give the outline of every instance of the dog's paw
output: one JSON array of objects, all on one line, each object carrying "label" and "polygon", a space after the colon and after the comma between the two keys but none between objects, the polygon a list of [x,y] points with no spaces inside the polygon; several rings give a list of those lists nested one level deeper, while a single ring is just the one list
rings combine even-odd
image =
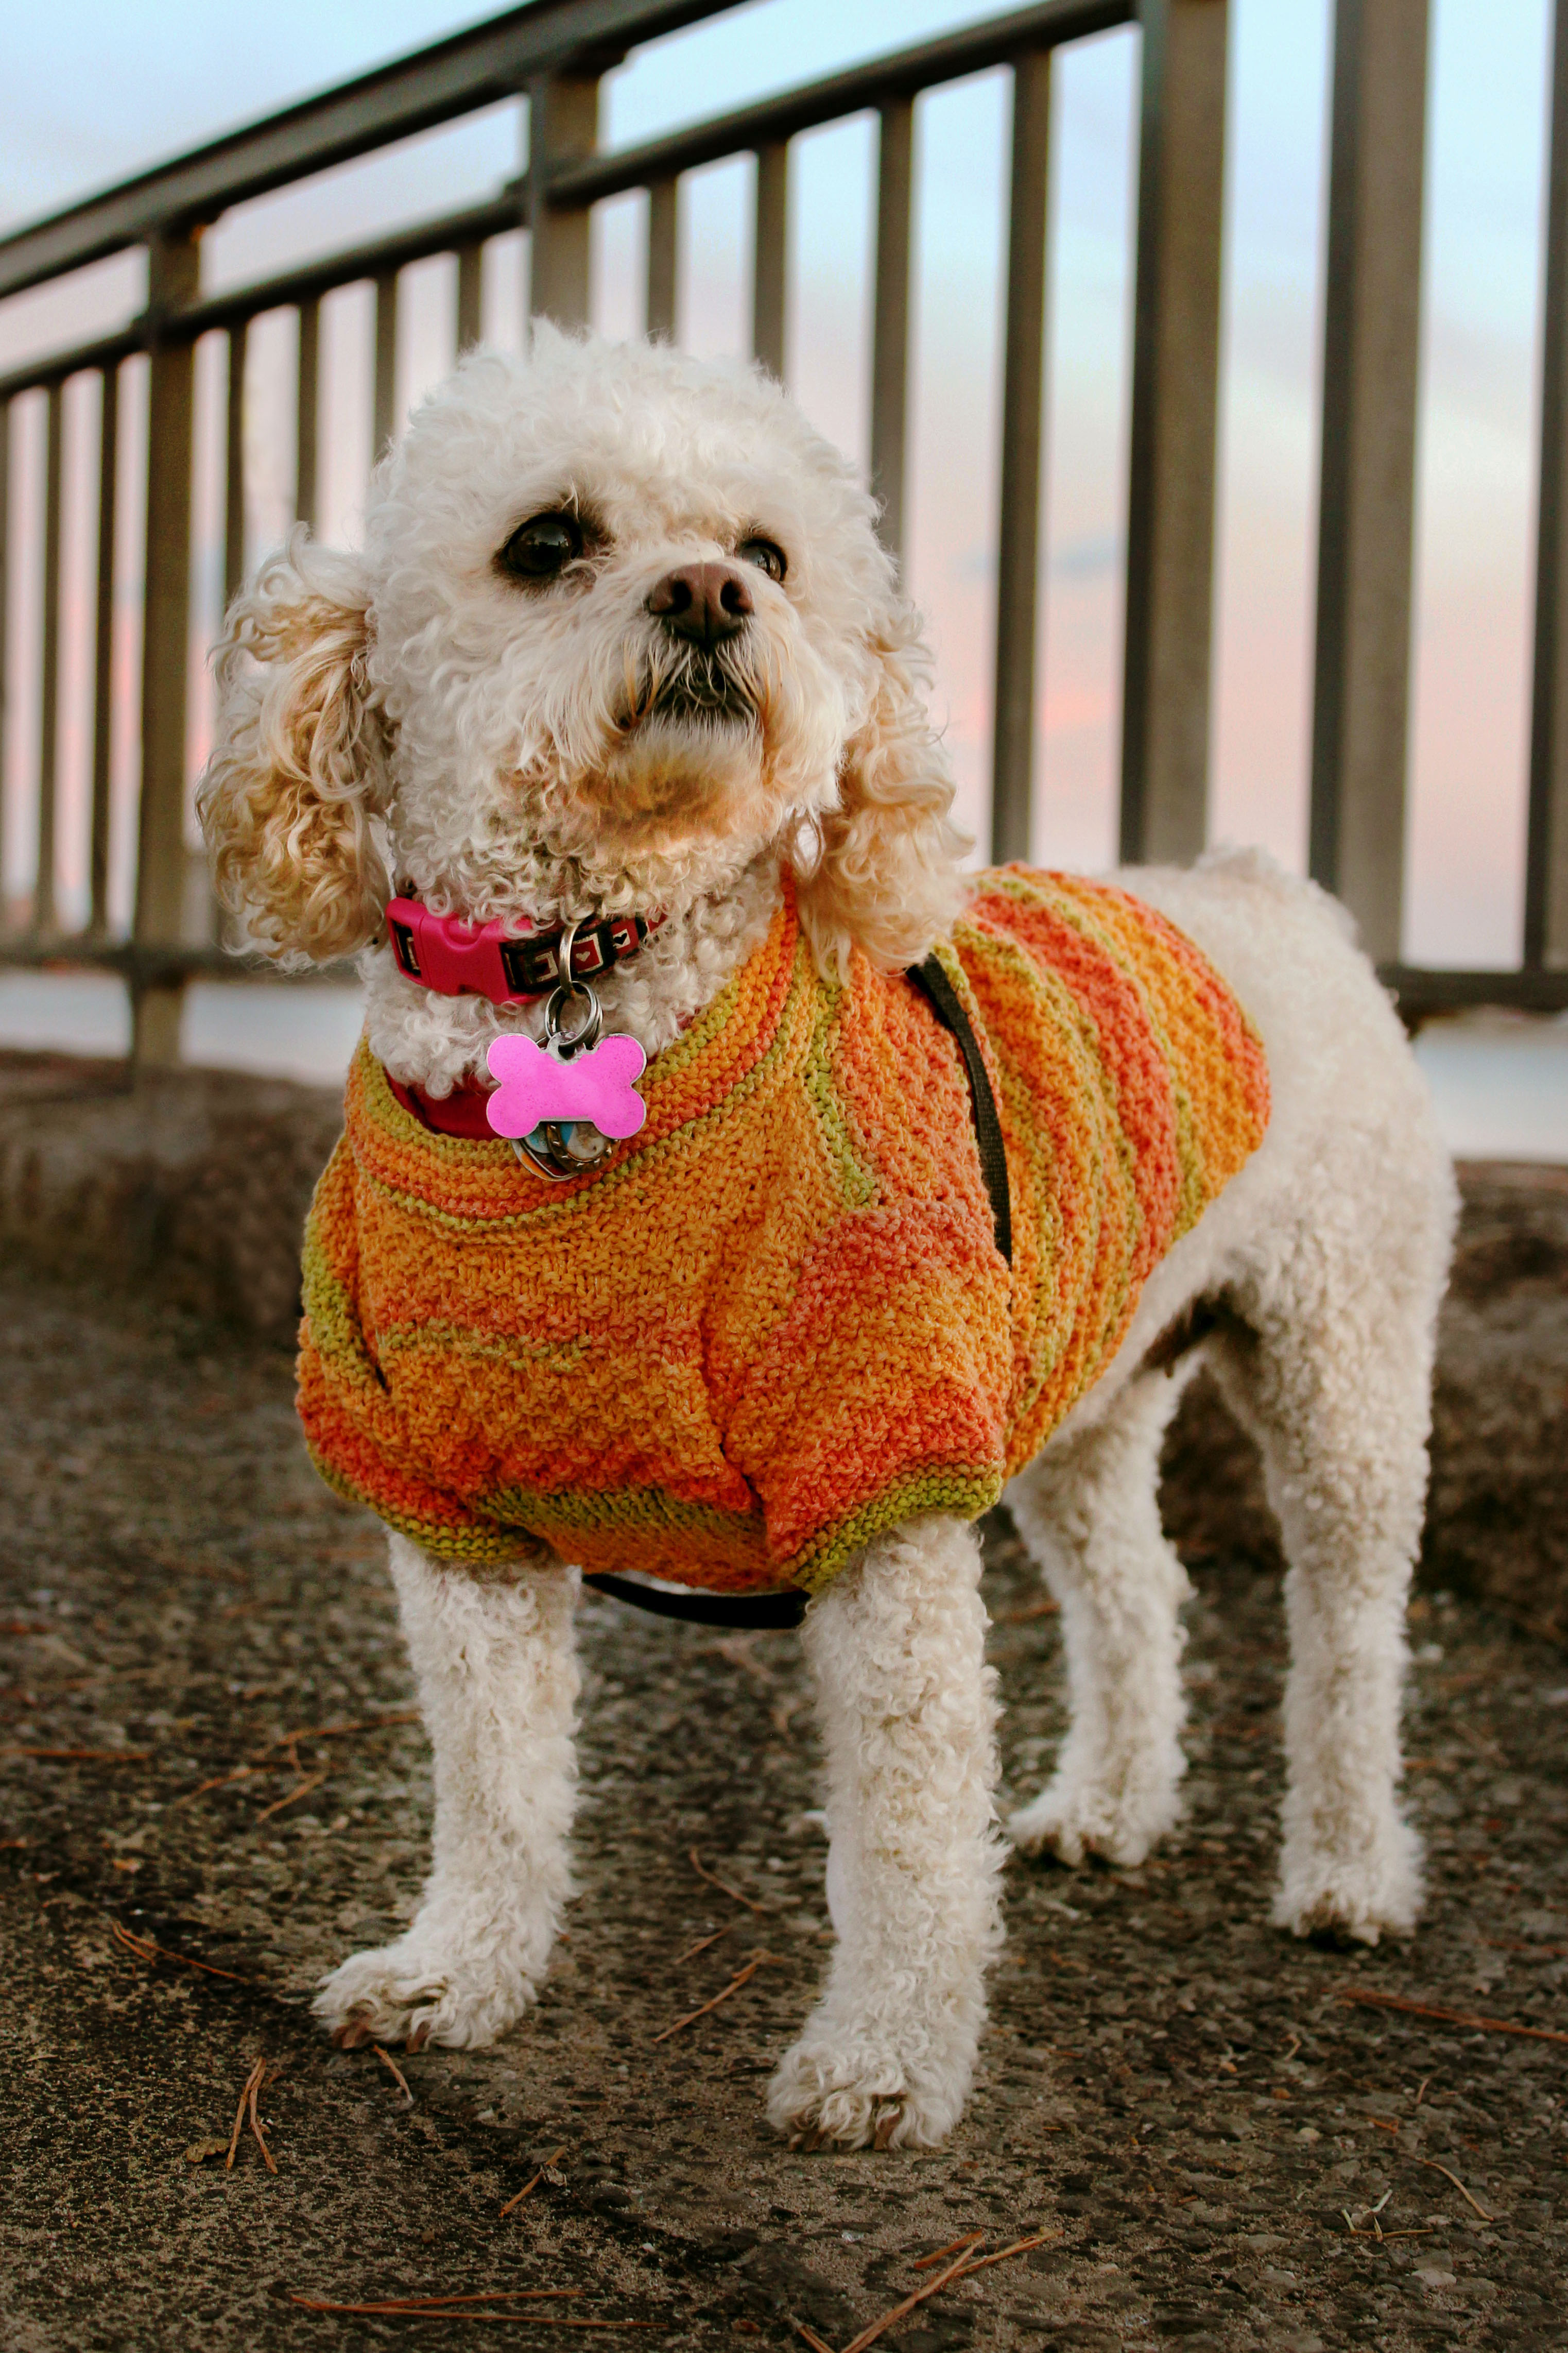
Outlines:
[{"label": "dog's paw", "polygon": [[809,2031],[784,2054],[771,2082],[767,2100],[768,2119],[798,2148],[816,2148],[828,2144],[847,2147],[936,2147],[945,2139],[961,2114],[969,2078],[969,2069],[953,2070],[956,2080],[950,2085],[916,2082],[895,2052],[863,2042],[841,2045]]},{"label": "dog's paw", "polygon": [[1300,1937],[1318,1936],[1376,1946],[1384,1933],[1406,1934],[1414,1926],[1421,1906],[1420,1847],[1415,1831],[1395,1820],[1373,1849],[1344,1857],[1321,1849],[1297,1849],[1288,1844],[1282,1859],[1280,1883],[1273,1905],[1274,1923]]},{"label": "dog's paw", "polygon": [[1143,1792],[1137,1799],[1067,1782],[1058,1776],[1028,1804],[1012,1814],[1005,1825],[1007,1836],[1020,1852],[1031,1856],[1049,1852],[1063,1863],[1075,1868],[1091,1854],[1125,1868],[1141,1864],[1179,1816],[1179,1801],[1174,1792]]},{"label": "dog's paw", "polygon": [[353,1955],[323,1980],[311,2007],[341,2048],[355,2048],[370,2042],[405,2041],[412,2052],[433,2042],[457,2048],[484,2047],[502,2036],[535,1997],[535,1986],[521,1968],[507,1966],[497,1955],[443,1946],[416,1927],[388,1945]]}]

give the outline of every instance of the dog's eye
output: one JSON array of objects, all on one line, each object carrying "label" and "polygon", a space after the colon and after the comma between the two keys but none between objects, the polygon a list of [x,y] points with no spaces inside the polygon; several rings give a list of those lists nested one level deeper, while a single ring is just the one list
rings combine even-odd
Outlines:
[{"label": "dog's eye", "polygon": [[577,519],[569,512],[552,512],[535,517],[521,524],[502,548],[500,560],[504,569],[523,581],[540,582],[552,579],[584,553],[584,534]]},{"label": "dog's eye", "polygon": [[763,537],[753,537],[743,542],[737,550],[737,555],[742,562],[752,565],[763,571],[775,582],[783,582],[787,567],[784,553],[773,543]]}]

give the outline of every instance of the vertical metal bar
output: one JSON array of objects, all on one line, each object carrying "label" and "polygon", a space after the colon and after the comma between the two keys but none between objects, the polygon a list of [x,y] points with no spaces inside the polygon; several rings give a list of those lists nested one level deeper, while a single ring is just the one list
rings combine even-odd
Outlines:
[{"label": "vertical metal bar", "polygon": [[679,180],[672,176],[650,184],[646,292],[645,333],[648,339],[675,342],[677,330],[679,208]]},{"label": "vertical metal bar", "polygon": [[1542,419],[1533,683],[1523,945],[1525,965],[1533,967],[1568,963],[1568,0],[1558,0],[1555,11],[1542,339]]},{"label": "vertical metal bar", "polygon": [[5,892],[5,838],[8,656],[10,434],[11,423],[11,402],[0,400],[0,935],[9,930],[9,910]]},{"label": "vertical metal bar", "polygon": [[229,331],[226,420],[225,536],[225,613],[245,580],[247,551],[246,402],[248,322],[244,320]]},{"label": "vertical metal bar", "polygon": [[89,869],[89,932],[101,936],[107,930],[112,733],[112,699],[115,558],[118,480],[118,365],[110,364],[100,374],[100,421],[93,706],[93,747]]},{"label": "vertical metal bar", "polygon": [[479,240],[470,240],[457,248],[458,274],[457,299],[457,347],[459,356],[483,339],[483,246]]},{"label": "vertical metal bar", "polygon": [[757,150],[754,225],[752,354],[781,384],[784,378],[787,274],[788,142],[769,142]]},{"label": "vertical metal bar", "polygon": [[299,305],[295,517],[315,533],[318,513],[318,434],[320,369],[320,298],[311,296]]},{"label": "vertical metal bar", "polygon": [[[184,913],[185,869],[184,829],[194,356],[192,341],[167,329],[167,313],[195,299],[200,285],[196,235],[171,231],[154,236],[148,247],[150,356],[141,771],[134,938],[139,946],[157,948],[180,943]],[[177,1063],[183,980],[175,979],[133,988],[133,1059],[143,1067]]]},{"label": "vertical metal bar", "polygon": [[1351,908],[1369,954],[1388,962],[1400,955],[1404,861],[1428,0],[1339,0],[1336,7],[1324,342],[1317,623],[1310,830],[1310,871]]},{"label": "vertical metal bar", "polygon": [[533,317],[547,317],[562,327],[579,327],[588,323],[590,301],[590,225],[586,206],[557,206],[549,200],[550,178],[555,166],[590,155],[597,143],[599,81],[597,75],[563,71],[539,78],[530,88],[529,212],[531,234],[531,311]]},{"label": "vertical metal bar", "polygon": [[1227,20],[1226,0],[1141,0],[1142,79],[1126,593],[1121,845],[1123,859],[1188,860],[1202,849],[1206,829]]},{"label": "vertical metal bar", "polygon": [[396,426],[396,384],[398,279],[396,271],[386,271],[375,279],[373,463],[378,462],[395,436]]},{"label": "vertical metal bar", "polygon": [[900,564],[904,555],[909,322],[912,206],[913,100],[900,97],[882,106],[879,122],[877,236],[874,294],[870,442],[871,487],[881,506],[880,536],[889,552]]},{"label": "vertical metal bar", "polygon": [[1029,857],[1035,736],[1035,695],[1046,294],[1051,53],[1043,51],[1021,57],[1015,64],[996,626],[991,857],[998,863]]},{"label": "vertical metal bar", "polygon": [[56,817],[58,772],[58,672],[63,450],[63,384],[56,379],[47,391],[44,557],[43,561],[38,798],[37,820],[37,863],[33,906],[33,930],[42,935],[54,932],[56,918],[55,879]]}]

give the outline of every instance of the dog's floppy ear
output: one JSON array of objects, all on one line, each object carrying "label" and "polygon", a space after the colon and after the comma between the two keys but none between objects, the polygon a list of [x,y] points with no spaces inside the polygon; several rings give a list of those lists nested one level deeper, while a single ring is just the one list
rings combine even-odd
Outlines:
[{"label": "dog's floppy ear", "polygon": [[388,793],[384,736],[367,686],[369,591],[358,559],[311,543],[301,528],[235,600],[216,654],[218,710],[214,749],[198,790],[197,806],[221,902],[237,917],[244,938],[282,964],[298,965],[350,953],[375,935],[388,888],[371,822]]},{"label": "dog's floppy ear", "polygon": [[918,615],[907,604],[899,607],[871,642],[876,669],[870,712],[844,750],[839,767],[837,805],[817,819],[821,854],[796,866],[801,920],[821,969],[847,976],[850,951],[858,946],[880,970],[899,970],[921,961],[953,922],[967,894],[958,864],[972,844],[948,819],[954,789],[946,754],[928,716],[929,659],[920,638]]}]

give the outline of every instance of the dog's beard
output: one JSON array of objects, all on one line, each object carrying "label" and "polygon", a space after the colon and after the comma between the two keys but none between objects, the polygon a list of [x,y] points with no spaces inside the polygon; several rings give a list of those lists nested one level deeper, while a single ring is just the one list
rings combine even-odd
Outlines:
[{"label": "dog's beard", "polygon": [[753,632],[748,630],[739,638],[712,649],[661,641],[645,649],[635,670],[629,670],[622,726],[627,733],[652,722],[720,729],[751,731],[762,725],[773,683],[766,663],[761,659]]},{"label": "dog's beard", "polygon": [[592,805],[595,833],[617,835],[626,849],[646,851],[753,839],[769,828],[766,725],[773,681],[749,631],[740,639],[714,649],[659,642],[628,652],[613,743],[579,790],[579,798]]},{"label": "dog's beard", "polygon": [[755,714],[690,704],[679,693],[661,700],[633,730],[623,733],[589,795],[596,803],[600,828],[639,849],[669,848],[700,841],[713,844],[752,837],[768,827],[767,766],[763,733]]},{"label": "dog's beard", "polygon": [[752,727],[757,722],[757,709],[752,689],[716,655],[699,654],[661,681],[647,706],[649,717],[678,723],[684,721],[716,727]]},{"label": "dog's beard", "polygon": [[573,728],[557,727],[550,752],[510,776],[517,818],[526,817],[536,854],[572,877],[571,892],[618,905],[679,902],[695,888],[708,892],[744,867],[778,835],[801,796],[798,726],[788,652],[750,628],[722,647],[709,649],[674,643],[660,634],[624,640],[596,695],[584,699]]}]

